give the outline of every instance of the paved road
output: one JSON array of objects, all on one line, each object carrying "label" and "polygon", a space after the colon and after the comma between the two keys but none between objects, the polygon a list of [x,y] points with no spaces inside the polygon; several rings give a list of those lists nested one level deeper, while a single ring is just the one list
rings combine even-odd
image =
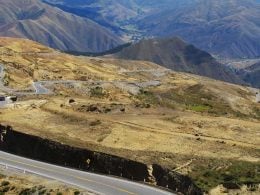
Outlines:
[{"label": "paved road", "polygon": [[140,88],[148,87],[157,86],[161,84],[161,82],[157,80],[152,80],[144,82],[137,82],[117,81],[86,81],[66,80],[59,80],[41,81],[33,82],[31,87],[27,89],[18,91],[14,89],[9,88],[5,86],[4,85],[3,81],[5,74],[4,67],[1,63],[0,66],[0,90],[4,91],[4,92],[16,95],[43,95],[52,94],[53,92],[44,86],[52,86],[56,84],[71,85],[84,84],[92,84],[92,83],[101,85],[109,83],[114,85],[122,89],[131,93],[135,94],[139,93]]},{"label": "paved road", "polygon": [[13,155],[0,151],[0,164],[5,165],[32,173],[51,178],[65,183],[74,185],[79,187],[99,194],[114,195],[171,195],[172,193],[155,188],[145,185],[121,179],[100,175],[81,171],[65,168],[49,164],[36,161]]},{"label": "paved road", "polygon": [[5,74],[4,67],[1,63],[0,65],[0,90],[3,90],[5,92],[20,95],[28,95],[33,94],[31,95],[36,94],[40,95],[43,94],[50,94],[51,92],[42,85],[42,82],[33,82],[32,86],[33,88],[33,89],[29,89],[27,90],[32,90],[34,89],[35,90],[31,92],[26,92],[26,89],[23,93],[23,90],[22,92],[18,92],[17,90],[9,88],[5,86],[4,85],[3,81]]}]

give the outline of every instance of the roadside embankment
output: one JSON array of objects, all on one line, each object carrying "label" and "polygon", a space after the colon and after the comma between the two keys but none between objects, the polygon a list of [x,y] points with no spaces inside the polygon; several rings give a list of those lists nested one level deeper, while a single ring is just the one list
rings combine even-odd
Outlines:
[{"label": "roadside embankment", "polygon": [[62,166],[64,166],[92,172],[120,177],[139,182],[146,182],[155,184],[161,187],[168,188],[169,190],[181,192],[183,194],[190,194],[194,195],[198,194],[202,194],[202,191],[194,184],[190,178],[164,168],[159,165],[149,165],[115,156],[80,148],[73,147],[68,145],[64,145],[57,142],[26,134],[20,132],[12,129],[12,127],[0,125],[0,132],[1,136],[0,149],[7,152],[18,155]]}]

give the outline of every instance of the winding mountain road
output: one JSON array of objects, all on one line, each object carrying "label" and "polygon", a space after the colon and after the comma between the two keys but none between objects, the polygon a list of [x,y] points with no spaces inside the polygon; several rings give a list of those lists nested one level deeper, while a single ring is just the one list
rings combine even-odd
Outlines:
[{"label": "winding mountain road", "polygon": [[[89,84],[95,83],[96,84],[105,84],[109,83],[114,85],[119,88],[120,88],[129,92],[129,93],[136,94],[138,93],[140,88],[146,87],[157,86],[161,84],[161,82],[157,80],[151,80],[144,82],[137,82],[131,81],[133,82],[121,81],[91,81],[93,80],[87,81],[66,80],[57,80],[41,81],[33,82],[31,88],[24,90],[19,90],[9,88],[5,86],[3,80],[5,76],[4,65],[0,64],[0,90],[5,91],[3,92],[10,93],[16,95],[46,95],[54,93],[49,89],[44,86],[51,86],[56,84],[73,85],[88,83]],[[32,92],[28,92],[28,90],[30,91]]]},{"label": "winding mountain road", "polygon": [[5,166],[7,168],[9,167],[46,177],[53,179],[85,189],[94,192],[98,194],[113,195],[172,195],[172,193],[156,188],[146,185],[112,177],[85,172],[67,168],[62,167],[50,164],[28,159],[0,151],[0,164]]},{"label": "winding mountain road", "polygon": [[[24,158],[10,154],[0,151],[0,165],[4,165],[6,168],[10,167],[27,172],[35,174],[57,180],[65,183],[74,185],[79,187],[83,189],[89,190],[98,194],[115,195],[169,195],[173,193],[165,191],[159,189],[148,185],[137,183],[122,179],[91,173],[81,171],[62,167]],[[18,91],[14,89],[9,88],[4,85],[4,76],[5,78],[4,66],[0,63],[0,88],[3,92],[8,93],[23,95],[36,95],[51,94],[52,91],[44,87],[44,85],[65,84],[72,84],[81,83],[84,81],[76,81],[70,80],[62,81],[45,81],[33,82],[32,85],[31,92],[23,91]],[[149,81],[142,83],[130,83],[130,85],[135,85],[138,87],[154,85],[158,85],[161,84],[157,81]],[[0,102],[0,107],[8,103],[6,102]],[[95,83],[103,84],[107,81],[100,81]],[[117,83],[121,81],[115,81],[114,84],[119,84]],[[122,82],[120,83],[127,84],[126,82]]]},{"label": "winding mountain road", "polygon": [[40,81],[41,82],[33,82],[32,85],[34,91],[30,92],[20,92],[14,89],[9,88],[5,86],[3,80],[5,76],[4,66],[1,63],[0,65],[0,90],[4,91],[4,92],[16,94],[23,95],[34,94],[41,95],[46,94],[50,94],[51,92],[50,90],[46,88],[42,85],[44,83]]}]

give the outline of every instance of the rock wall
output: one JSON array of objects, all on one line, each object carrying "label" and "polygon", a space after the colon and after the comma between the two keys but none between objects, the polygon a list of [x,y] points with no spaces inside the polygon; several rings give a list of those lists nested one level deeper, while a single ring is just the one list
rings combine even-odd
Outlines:
[{"label": "rock wall", "polygon": [[202,194],[202,191],[195,185],[193,183],[190,178],[165,169],[158,165],[147,165],[142,163],[119,157],[89,150],[65,145],[35,136],[22,133],[14,130],[9,126],[0,125],[0,134],[1,138],[0,145],[0,149],[7,152],[18,155],[62,166],[64,166],[92,172],[121,177],[140,182],[147,181],[169,189],[169,190],[181,192],[182,194],[193,195]]}]

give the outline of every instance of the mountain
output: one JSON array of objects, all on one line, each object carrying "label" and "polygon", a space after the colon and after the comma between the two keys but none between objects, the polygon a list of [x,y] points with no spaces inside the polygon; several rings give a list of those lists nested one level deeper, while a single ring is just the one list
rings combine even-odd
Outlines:
[{"label": "mountain", "polygon": [[113,56],[118,58],[136,60],[142,60],[154,62],[172,70],[191,73],[209,77],[220,80],[237,83],[241,83],[241,80],[237,77],[233,71],[225,66],[219,63],[208,53],[197,48],[192,45],[186,43],[179,38],[175,37],[176,38],[169,38],[159,39],[159,38],[143,40],[137,43],[123,49]]},{"label": "mountain", "polygon": [[260,88],[260,62],[259,62],[255,64],[238,71],[238,75],[246,82],[251,84],[254,87]]},{"label": "mountain", "polygon": [[67,0],[43,0],[41,1],[50,5],[61,9],[66,12],[90,19],[103,26],[109,29],[115,33],[119,36],[130,39],[135,40],[139,39],[144,35],[141,33],[142,29],[137,29],[136,21],[152,13],[157,13],[161,11],[169,8],[176,5],[175,1],[171,0],[165,0],[161,1],[153,0],[93,0],[73,0],[75,1]]},{"label": "mountain", "polygon": [[[139,20],[138,23],[139,28],[145,30],[147,36],[157,36],[161,37],[170,36],[179,36],[198,47],[211,53],[222,57],[243,58],[252,58],[260,56],[260,5],[254,0],[193,0],[195,1],[186,0],[184,4],[177,6],[177,4],[170,9],[159,12],[153,13]],[[175,3],[180,0],[176,0]]]},{"label": "mountain", "polygon": [[121,37],[127,38],[131,40],[139,40],[144,37],[166,37],[179,36],[186,41],[192,43],[197,47],[221,58],[254,58],[260,56],[260,23],[260,5],[258,0],[188,0],[163,0],[159,1],[155,0],[90,0],[86,1],[78,0],[73,1],[67,0],[42,0],[45,2],[66,11],[82,17],[88,18],[109,29]]},{"label": "mountain", "polygon": [[134,17],[138,14],[135,11],[130,8],[128,8],[115,0],[107,0],[105,1],[101,0],[91,1],[73,0],[75,1],[67,0],[43,0],[43,2],[49,4],[49,5],[57,7],[65,11],[79,16],[82,17],[90,19],[107,28],[108,28],[118,34],[122,34],[123,29],[121,27],[118,23],[127,20],[132,17]]},{"label": "mountain", "polygon": [[0,0],[0,36],[16,37],[27,38],[41,43],[50,47],[62,50],[92,52],[101,52],[115,47],[123,43],[122,40],[115,35],[110,31],[98,24],[88,19],[71,14],[43,3],[39,0],[29,0],[25,1],[9,0]]}]

